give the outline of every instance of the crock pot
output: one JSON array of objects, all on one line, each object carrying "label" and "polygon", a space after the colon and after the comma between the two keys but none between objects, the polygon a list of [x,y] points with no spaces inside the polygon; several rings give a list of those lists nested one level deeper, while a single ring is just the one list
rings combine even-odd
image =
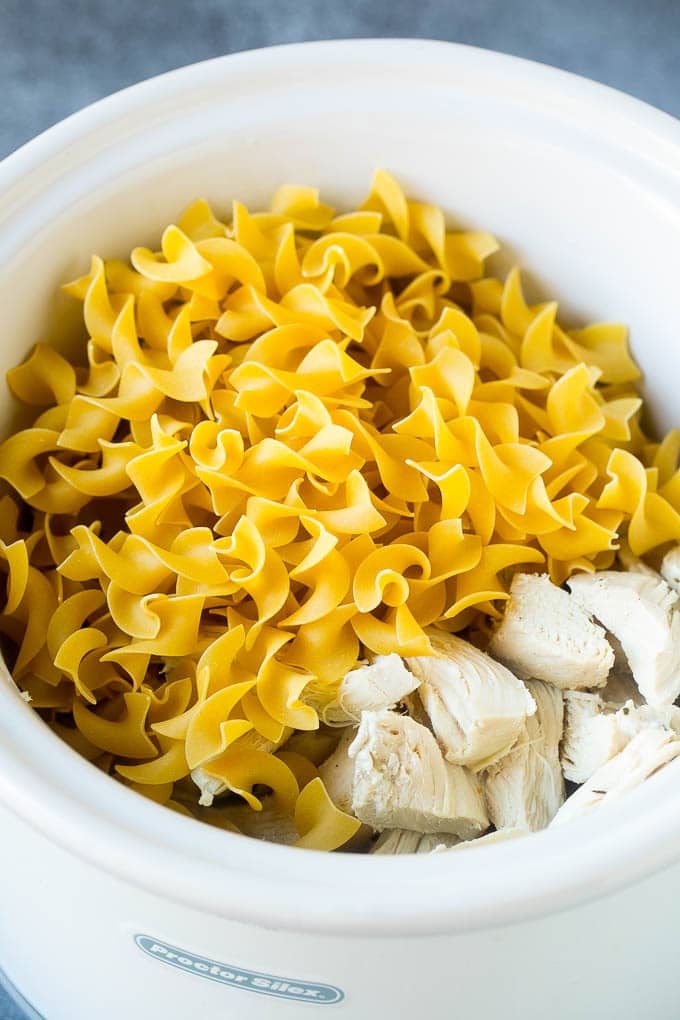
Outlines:
[{"label": "crock pot", "polygon": [[[262,843],[191,821],[130,792],[85,762],[54,736],[19,695],[5,670],[0,687],[0,964],[11,981],[47,1020],[188,1020],[325,1018],[450,1017],[652,1020],[680,1014],[677,961],[680,890],[680,764],[674,763],[618,803],[554,831],[463,852],[394,857],[320,853]],[[90,252],[121,256],[135,243],[157,244],[160,228],[198,195],[226,212],[233,197],[257,207],[284,181],[319,186],[325,200],[346,209],[363,198],[378,165],[394,173],[408,194],[443,205],[452,223],[493,231],[505,246],[505,260],[527,265],[534,295],[558,296],[566,321],[627,321],[657,428],[677,423],[680,217],[680,125],[668,116],[602,86],[539,65],[484,51],[437,42],[368,40],[304,44],[239,54],[178,70],[119,93],[62,122],[0,164],[0,370],[17,363],[39,338],[66,348],[78,337],[77,310],[58,290],[59,283],[87,271]],[[3,381],[0,396],[0,429],[8,430],[15,412]]]}]

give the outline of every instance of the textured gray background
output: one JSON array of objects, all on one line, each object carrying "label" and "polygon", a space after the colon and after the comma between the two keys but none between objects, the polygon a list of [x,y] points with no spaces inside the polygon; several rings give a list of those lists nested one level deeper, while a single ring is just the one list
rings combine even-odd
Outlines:
[{"label": "textured gray background", "polygon": [[[72,111],[122,87],[177,66],[239,50],[285,42],[345,37],[412,36],[446,39],[496,49],[553,64],[620,88],[680,117],[680,0],[405,0],[119,0],[69,0],[0,0],[0,158]],[[23,1020],[24,1014],[15,1010],[0,989],[0,1020]],[[12,923],[0,914],[0,924]]]}]

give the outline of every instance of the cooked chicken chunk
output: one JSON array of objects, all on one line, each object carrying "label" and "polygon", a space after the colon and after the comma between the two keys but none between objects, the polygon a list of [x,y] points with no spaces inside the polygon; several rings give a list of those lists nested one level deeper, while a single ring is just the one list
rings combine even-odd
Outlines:
[{"label": "cooked chicken chunk", "polygon": [[459,844],[458,837],[444,833],[428,834],[421,834],[413,831],[401,829],[385,830],[380,836],[370,851],[373,854],[412,854],[429,853],[444,849],[449,849]]},{"label": "cooked chicken chunk", "polygon": [[418,852],[421,853],[437,853],[455,848],[462,841],[456,836],[440,833],[434,834],[427,834],[422,837]]},{"label": "cooked chicken chunk", "polygon": [[448,761],[478,769],[498,760],[516,743],[527,716],[535,712],[535,705],[524,684],[506,668],[468,642],[444,632],[432,630],[428,632],[434,652],[432,656],[407,658],[407,664],[420,683],[418,693],[439,743]]},{"label": "cooked chicken chunk", "polygon": [[592,621],[590,615],[563,590],[552,583],[547,575],[515,574],[503,619],[489,646],[489,653],[503,662],[522,679],[539,679],[563,689],[581,689],[603,686],[614,661],[613,653],[602,628]]},{"label": "cooked chicken chunk", "polygon": [[489,826],[481,792],[474,777],[469,771],[444,759],[431,731],[409,718],[387,710],[364,712],[356,737],[348,751],[354,765],[352,809],[355,815],[365,823],[378,830],[403,828],[423,833],[449,833],[465,839],[477,835]]},{"label": "cooked chicken chunk", "polygon": [[658,708],[646,705],[636,706],[631,700],[622,705],[606,702],[599,694],[582,692],[565,692],[565,721],[561,752],[562,769],[566,778],[577,783],[583,783],[599,768],[621,751],[635,735],[644,729],[652,727],[664,727],[680,731],[680,709],[675,706],[662,706]]},{"label": "cooked chicken chunk", "polygon": [[325,723],[334,726],[346,726],[360,721],[362,711],[378,710],[382,708],[392,708],[406,696],[412,693],[418,686],[418,679],[407,670],[400,656],[393,653],[388,655],[377,655],[368,663],[348,672],[341,681],[336,697],[332,702],[321,709],[321,715]]},{"label": "cooked chicken chunk", "polygon": [[618,753],[626,744],[632,735],[627,732],[626,718],[630,710],[623,708],[616,712],[605,712],[605,704],[598,694],[574,691],[565,693],[565,717],[564,732],[561,749],[561,762],[565,778],[577,783],[583,783],[603,764]]},{"label": "cooked chicken chunk", "polygon": [[676,592],[680,593],[680,546],[676,546],[665,555],[661,564],[661,575],[670,587]]},{"label": "cooked chicken chunk", "polygon": [[528,717],[518,744],[502,759],[485,772],[485,790],[489,817],[498,830],[520,827],[534,831],[545,827],[555,815],[564,801],[565,792],[559,757],[559,743],[562,735],[563,719],[563,697],[561,691],[540,681],[530,681],[527,685],[537,705],[536,714]]},{"label": "cooked chicken chunk", "polygon": [[406,714],[419,723],[432,731],[431,721],[420,698],[418,690],[412,693],[408,695],[402,700],[401,704]]},{"label": "cooked chicken chunk", "polygon": [[553,826],[563,824],[586,813],[602,803],[613,801],[640,784],[655,772],[680,755],[680,740],[670,731],[661,727],[651,727],[638,732],[621,751],[597,770],[565,803],[552,821]]},{"label": "cooked chicken chunk", "polygon": [[190,773],[192,779],[200,791],[199,805],[206,807],[211,807],[216,797],[227,791],[228,788],[223,780],[208,775],[203,768],[198,767]]},{"label": "cooked chicken chunk", "polygon": [[356,735],[356,728],[349,727],[343,732],[336,749],[325,762],[319,766],[319,773],[329,796],[336,806],[347,813],[352,813],[352,804],[354,785],[354,760],[348,756],[348,751]]},{"label": "cooked chicken chunk", "polygon": [[639,572],[604,571],[592,575],[582,574],[574,576],[567,582],[575,598],[619,639],[639,690],[649,704],[656,705],[670,704],[680,695],[680,615],[675,609],[677,596],[661,577],[652,577]]},{"label": "cooked chicken chunk", "polygon": [[608,633],[607,638],[614,651],[614,664],[608,676],[605,686],[597,690],[598,695],[605,701],[621,706],[631,700],[636,707],[645,703],[635,681],[627,659],[619,641],[613,634]]}]

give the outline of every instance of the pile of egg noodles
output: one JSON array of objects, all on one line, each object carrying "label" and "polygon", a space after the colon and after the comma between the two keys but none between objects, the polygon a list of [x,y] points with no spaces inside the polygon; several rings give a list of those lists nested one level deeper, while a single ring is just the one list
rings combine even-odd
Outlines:
[{"label": "pile of egg noodles", "polygon": [[651,443],[639,428],[638,371],[628,352],[625,327],[608,322],[570,331],[558,325],[556,303],[528,305],[516,269],[503,282],[485,274],[485,261],[499,246],[486,232],[448,231],[440,208],[407,198],[389,174],[377,172],[368,200],[356,211],[336,216],[312,188],[281,187],[267,212],[252,213],[235,201],[230,223],[219,221],[205,200],[196,202],[163,233],[160,252],[135,247],[128,263],[92,258],[90,273],[65,287],[82,304],[88,344],[78,367],[42,343],[8,377],[10,388],[38,414],[32,426],[8,438],[0,449],[0,474],[14,492],[0,501],[0,566],[7,580],[1,624],[15,681],[56,732],[90,760],[161,804],[192,814],[190,773],[199,768],[258,811],[264,795],[294,821],[300,846],[331,850],[348,842],[360,824],[331,803],[316,768],[329,750],[328,730],[318,721],[343,676],[369,653],[429,654],[426,626],[482,632],[501,611],[513,569],[547,569],[554,581],[612,565],[620,534],[636,555],[680,536],[679,436]]}]

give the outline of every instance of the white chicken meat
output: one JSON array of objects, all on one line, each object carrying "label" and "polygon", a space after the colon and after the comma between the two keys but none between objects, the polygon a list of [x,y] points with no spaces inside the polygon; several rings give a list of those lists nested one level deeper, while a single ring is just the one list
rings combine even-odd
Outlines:
[{"label": "white chicken meat", "polygon": [[488,769],[484,775],[486,800],[490,819],[498,830],[518,827],[534,831],[544,828],[560,809],[565,797],[564,783],[559,758],[559,747],[563,726],[563,694],[557,688],[539,681],[529,681],[527,685],[537,706],[536,714],[528,718],[518,744],[502,759]]},{"label": "white chicken meat", "polygon": [[660,576],[652,576],[636,571],[626,572],[605,571],[592,574],[581,574],[574,576],[567,582],[574,597],[608,629],[613,633],[620,643],[640,692],[649,705],[672,704],[680,693],[680,615],[676,610],[677,596]]},{"label": "white chicken meat", "polygon": [[385,830],[379,837],[369,852],[375,854],[417,854],[437,852],[441,849],[449,849],[459,844],[460,840],[456,836],[443,833],[425,834],[403,829]]},{"label": "white chicken meat", "polygon": [[352,805],[354,786],[354,761],[349,756],[348,751],[356,735],[356,728],[348,727],[342,734],[339,742],[335,750],[319,767],[319,773],[329,796],[335,805],[341,810],[347,813],[352,813]]},{"label": "white chicken meat", "polygon": [[407,664],[419,681],[418,696],[428,716],[435,735],[448,761],[475,769],[484,767],[503,757],[516,742],[528,716],[535,712],[535,705],[525,685],[505,667],[471,644],[443,631],[429,630],[428,634],[434,652],[433,656],[407,657]]},{"label": "white chicken meat", "polygon": [[523,679],[537,679],[564,689],[579,689],[603,686],[614,662],[614,654],[603,629],[594,622],[588,612],[565,591],[553,584],[547,575],[518,573],[514,576],[503,618],[489,645],[489,653],[505,664]]},{"label": "white chicken meat", "polygon": [[637,705],[631,700],[621,705],[605,701],[599,693],[566,692],[564,732],[561,748],[561,761],[565,778],[580,784],[588,780],[593,773],[622,750],[635,735],[644,729],[664,727],[680,733],[680,709],[676,706],[659,706]]},{"label": "white chicken meat", "polygon": [[587,813],[599,805],[615,800],[642,783],[658,770],[680,755],[680,742],[672,731],[661,727],[650,727],[638,732],[621,751],[602,766],[577,790],[567,800],[553,819],[552,825],[561,825]]},{"label": "white chicken meat", "polygon": [[461,850],[503,842],[513,839],[530,835],[532,831],[523,825],[495,830],[472,840],[459,841],[449,849]]},{"label": "white chicken meat", "polygon": [[354,763],[352,809],[357,818],[378,831],[389,829],[406,829],[424,833],[447,833],[464,838],[476,836],[488,827],[488,820],[480,787],[470,771],[445,760],[434,737],[428,729],[411,719],[388,710],[364,712],[357,734],[348,752]]},{"label": "white chicken meat", "polygon": [[347,726],[359,722],[362,711],[378,710],[382,708],[393,708],[399,702],[417,688],[419,681],[406,667],[401,657],[394,653],[386,655],[376,655],[368,662],[348,672],[342,679],[334,699],[324,706],[319,708],[319,712],[324,722],[331,726]]},{"label": "white chicken meat", "polygon": [[661,565],[661,575],[667,583],[676,593],[680,593],[680,546],[676,546],[664,555]]}]

